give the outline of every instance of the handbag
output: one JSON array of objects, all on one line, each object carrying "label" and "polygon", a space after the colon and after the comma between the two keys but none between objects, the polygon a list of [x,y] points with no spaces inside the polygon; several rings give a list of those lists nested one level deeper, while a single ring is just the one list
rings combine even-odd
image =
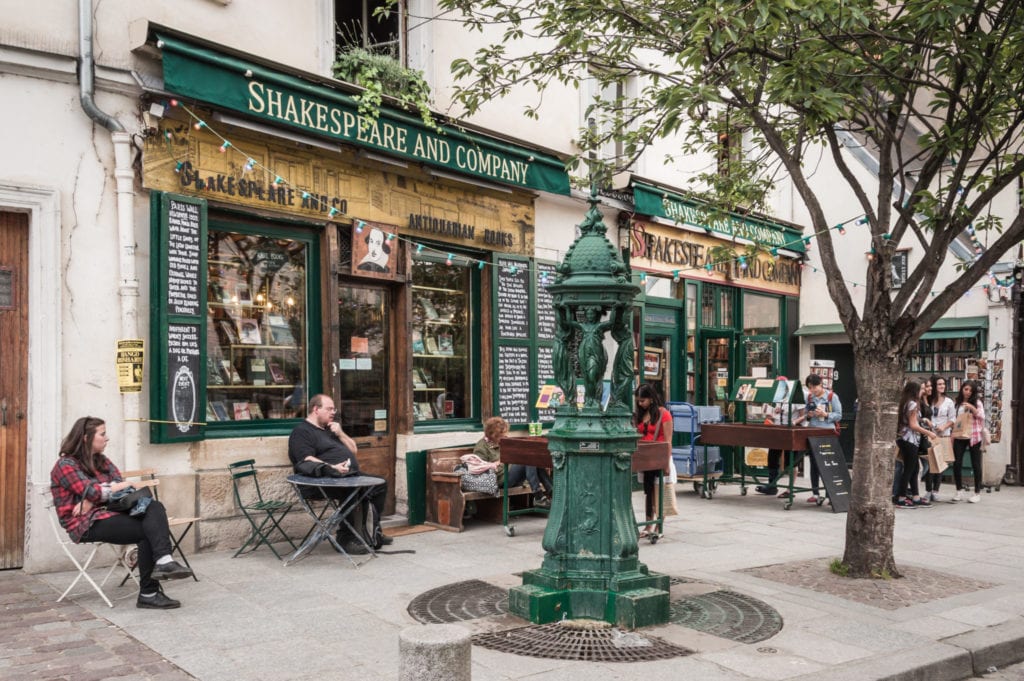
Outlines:
[{"label": "handbag", "polygon": [[948,463],[954,462],[955,458],[953,451],[952,440],[950,437],[939,437],[934,442],[933,449],[936,453],[937,459]]},{"label": "handbag", "polygon": [[965,411],[958,415],[952,431],[952,439],[965,439],[970,440],[973,433],[973,417],[971,413]]},{"label": "handbag", "polygon": [[107,505],[108,510],[125,513],[135,516],[144,514],[149,505],[153,499],[152,494],[147,486],[136,490],[134,487],[130,487],[111,494],[108,500]]},{"label": "handbag", "polygon": [[498,491],[497,477],[495,471],[493,469],[477,474],[473,474],[466,472],[462,474],[460,486],[463,492],[478,492],[490,495],[497,495]]}]

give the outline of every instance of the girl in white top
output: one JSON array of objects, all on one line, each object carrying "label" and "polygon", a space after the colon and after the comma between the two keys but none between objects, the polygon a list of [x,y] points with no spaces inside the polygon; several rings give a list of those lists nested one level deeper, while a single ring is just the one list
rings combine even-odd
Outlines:
[{"label": "girl in white top", "polygon": [[[949,437],[956,419],[956,410],[953,400],[945,394],[946,388],[946,381],[942,376],[932,375],[929,379],[932,388],[929,400],[932,412],[931,419],[932,430],[940,437]],[[930,471],[925,478],[926,492],[930,501],[939,501],[939,489],[941,482],[941,474]]]},{"label": "girl in white top", "polygon": [[[918,481],[919,463],[918,452],[922,435],[934,440],[935,434],[923,427],[918,420],[919,407],[917,401],[921,391],[921,385],[915,381],[909,381],[902,392],[899,407],[897,444],[903,463],[903,474],[895,507],[910,509],[930,506],[930,502],[918,495]],[[909,487],[910,497],[906,496]]]}]

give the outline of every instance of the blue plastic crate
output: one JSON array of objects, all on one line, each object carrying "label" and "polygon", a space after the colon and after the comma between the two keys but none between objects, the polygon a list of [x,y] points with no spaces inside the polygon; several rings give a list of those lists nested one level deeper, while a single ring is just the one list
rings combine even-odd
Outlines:
[{"label": "blue plastic crate", "polygon": [[[677,475],[684,476],[690,476],[703,475],[705,470],[704,447],[698,446],[694,448],[686,447],[672,448],[672,457],[676,467]],[[715,446],[707,446],[707,473],[718,473],[723,471],[723,464],[720,447]]]}]

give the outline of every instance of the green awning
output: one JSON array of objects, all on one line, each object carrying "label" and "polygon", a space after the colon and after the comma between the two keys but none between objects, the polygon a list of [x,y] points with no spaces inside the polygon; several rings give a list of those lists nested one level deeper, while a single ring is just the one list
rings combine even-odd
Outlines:
[{"label": "green awning", "polygon": [[[987,329],[989,325],[987,316],[974,316],[976,317],[944,318],[937,321],[930,330],[921,336],[922,340],[935,339],[975,338],[983,329]],[[846,333],[841,323],[805,325],[798,328],[794,336],[804,336],[842,334]]]},{"label": "green awning", "polygon": [[826,335],[839,334],[846,334],[845,329],[841,323],[827,324],[805,325],[798,328],[794,335],[799,336]]},{"label": "green awning", "polygon": [[709,208],[706,204],[691,197],[686,197],[666,189],[634,181],[632,185],[635,209],[637,213],[665,218],[683,224],[702,229],[730,238],[736,237],[751,241],[766,249],[781,248],[803,254],[806,250],[801,231],[794,227],[734,213],[714,213],[711,221],[707,219]]},{"label": "green awning", "polygon": [[162,56],[165,89],[177,95],[228,109],[284,127],[336,141],[385,152],[412,163],[439,168],[501,184],[565,195],[570,193],[569,177],[562,160],[536,150],[461,129],[457,123],[441,126],[441,132],[428,128],[418,117],[393,109],[381,109],[378,120],[371,121],[360,115],[353,96],[326,83],[303,78],[244,55],[226,54],[158,31],[157,37]]},{"label": "green awning", "polygon": [[942,318],[936,322],[928,333],[939,330],[962,329],[970,330],[981,329],[988,329],[989,325],[989,320],[987,316],[973,316],[975,317]]},{"label": "green awning", "polygon": [[979,335],[980,330],[976,328],[974,329],[953,330],[941,331],[930,331],[923,334],[919,339],[924,340],[961,339],[975,338]]}]

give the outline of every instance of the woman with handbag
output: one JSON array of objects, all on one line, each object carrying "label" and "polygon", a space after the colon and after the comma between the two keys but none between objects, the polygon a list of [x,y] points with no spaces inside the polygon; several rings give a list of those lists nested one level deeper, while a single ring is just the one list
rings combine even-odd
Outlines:
[{"label": "woman with handbag", "polygon": [[131,487],[133,483],[124,481],[119,470],[103,453],[109,441],[103,419],[87,416],[78,419],[62,442],[59,457],[51,472],[51,494],[61,524],[74,542],[105,542],[115,544],[137,544],[140,585],[137,608],[168,609],[180,607],[180,602],[165,596],[158,580],[182,579],[192,576],[191,570],[174,561],[171,556],[172,547],[166,511],[160,501],[152,500],[140,516],[108,509],[107,504],[112,495]]},{"label": "woman with handbag", "polygon": [[[941,438],[949,438],[957,415],[953,400],[945,394],[946,390],[946,381],[942,376],[932,375],[929,379],[931,390],[928,401],[931,411],[931,429]],[[926,490],[930,501],[939,501],[939,490],[941,482],[941,474],[930,470],[925,478]]]},{"label": "woman with handbag", "polygon": [[931,507],[930,501],[921,498],[918,491],[919,454],[922,436],[932,440],[937,436],[922,426],[919,421],[919,401],[921,393],[921,385],[915,381],[909,381],[903,389],[899,405],[898,418],[897,444],[903,464],[903,473],[898,489],[896,508],[907,509]]},{"label": "woman with handbag", "polygon": [[[673,424],[671,413],[664,407],[660,396],[655,388],[647,383],[638,387],[635,393],[636,404],[633,418],[633,422],[640,436],[640,441],[651,442],[672,442]],[[655,489],[659,471],[643,471],[643,486],[645,497],[645,521],[653,523],[656,515]],[[658,531],[656,524],[648,524],[640,534],[641,539]]]},{"label": "woman with handbag", "polygon": [[[484,437],[476,443],[473,453],[494,470],[499,488],[503,484],[504,468],[500,461],[500,441],[509,431],[508,421],[500,417],[491,417],[484,422]],[[533,495],[534,507],[551,508],[550,496],[553,490],[553,482],[545,469],[513,463],[509,468],[509,476],[508,485],[510,489],[521,485],[524,480],[529,481]]]},{"label": "woman with handbag", "polygon": [[955,401],[957,420],[952,434],[954,458],[953,468],[956,491],[952,501],[957,502],[962,501],[965,488],[962,481],[962,466],[965,452],[969,450],[974,481],[974,494],[968,498],[968,503],[979,503],[982,481],[982,458],[981,447],[985,425],[985,414],[978,395],[978,388],[975,381],[969,380],[962,384]]}]

